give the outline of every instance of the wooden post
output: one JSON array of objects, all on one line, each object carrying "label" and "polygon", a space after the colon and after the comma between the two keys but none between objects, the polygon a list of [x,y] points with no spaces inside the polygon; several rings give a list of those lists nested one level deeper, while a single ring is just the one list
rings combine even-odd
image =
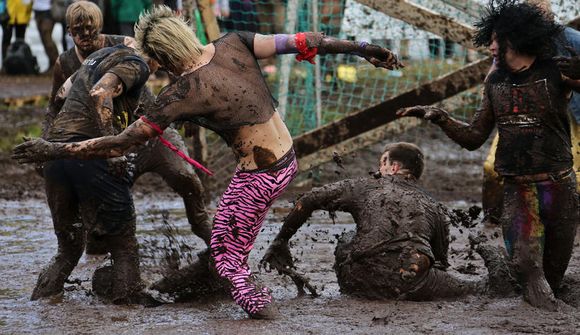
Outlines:
[{"label": "wooden post", "polygon": [[[315,63],[315,86],[316,108],[316,123],[317,127],[320,127],[322,123],[322,112],[321,99],[322,101],[321,92],[321,77],[320,56],[316,56],[317,61]],[[318,32],[319,17],[318,12],[318,0],[312,0],[311,4],[312,8],[312,18],[313,32]]]},{"label": "wooden post", "polygon": [[[279,82],[278,99],[279,103],[278,110],[283,120],[286,114],[286,109],[288,98],[289,84],[291,65],[293,59],[293,55],[281,55],[281,65]],[[288,0],[287,7],[287,13],[286,15],[287,19],[285,27],[285,33],[290,34],[295,32],[296,23],[297,19],[298,3],[299,0]]]},{"label": "wooden post", "polygon": [[214,14],[209,0],[197,0],[197,6],[202,18],[202,21],[206,30],[206,34],[209,42],[211,42],[215,40],[220,37],[220,33],[218,24],[216,18]]}]

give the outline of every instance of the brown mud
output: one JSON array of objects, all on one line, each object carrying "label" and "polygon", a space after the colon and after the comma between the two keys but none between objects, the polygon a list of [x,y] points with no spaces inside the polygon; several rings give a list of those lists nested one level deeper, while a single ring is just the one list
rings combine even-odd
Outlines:
[{"label": "brown mud", "polygon": [[[413,302],[391,300],[369,301],[340,295],[333,267],[337,237],[355,227],[349,214],[337,213],[331,216],[326,212],[317,211],[306,225],[300,229],[290,243],[299,273],[307,274],[320,293],[320,298],[299,297],[292,279],[273,273],[259,272],[257,265],[268,245],[280,228],[281,219],[288,213],[292,199],[312,185],[365,174],[375,170],[382,144],[341,158],[342,169],[333,162],[299,177],[285,198],[275,202],[248,262],[262,282],[272,289],[274,300],[281,313],[279,319],[272,321],[252,320],[228,297],[207,298],[190,302],[169,304],[154,308],[105,305],[92,294],[90,279],[95,268],[110,261],[102,257],[84,256],[70,278],[63,296],[48,300],[30,302],[30,297],[39,272],[56,252],[56,239],[53,233],[50,212],[46,204],[43,182],[31,166],[17,166],[5,152],[0,157],[0,258],[0,334],[48,333],[69,334],[90,333],[113,334],[174,334],[178,333],[209,334],[335,334],[339,333],[358,334],[452,334],[578,334],[580,315],[580,235],[576,239],[575,249],[559,296],[567,305],[559,312],[549,312],[533,308],[522,300],[521,296],[492,298],[471,296],[453,301]],[[134,189],[137,217],[137,236],[140,244],[141,266],[144,278],[150,284],[160,278],[159,274],[194,262],[206,244],[191,233],[180,197],[172,193],[160,178],[146,175],[140,179]],[[479,204],[482,166],[487,146],[475,152],[468,152],[444,138],[443,134],[431,125],[426,126],[391,140],[416,142],[425,152],[427,165],[422,184],[436,199],[443,201],[453,209],[466,209]],[[473,250],[475,243],[467,237],[484,234],[491,245],[502,245],[500,228],[483,226],[481,213],[474,222],[452,227],[449,253],[450,273],[463,279],[481,279],[488,275],[482,260]],[[40,120],[41,111],[32,107],[9,112],[0,111],[0,133],[4,138],[16,125]],[[164,221],[170,221],[176,231],[164,234]],[[210,214],[215,213],[215,197],[210,206]]]}]

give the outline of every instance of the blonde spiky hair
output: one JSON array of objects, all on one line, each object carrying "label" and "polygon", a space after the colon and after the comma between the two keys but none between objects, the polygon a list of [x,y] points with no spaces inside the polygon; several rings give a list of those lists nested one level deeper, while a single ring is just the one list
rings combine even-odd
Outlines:
[{"label": "blonde spiky hair", "polygon": [[139,52],[156,60],[164,67],[175,74],[179,74],[189,65],[193,63],[201,56],[203,47],[193,32],[182,17],[176,16],[170,8],[166,6],[156,6],[150,11],[146,11],[140,16],[139,20],[135,25],[135,37],[137,48]]}]

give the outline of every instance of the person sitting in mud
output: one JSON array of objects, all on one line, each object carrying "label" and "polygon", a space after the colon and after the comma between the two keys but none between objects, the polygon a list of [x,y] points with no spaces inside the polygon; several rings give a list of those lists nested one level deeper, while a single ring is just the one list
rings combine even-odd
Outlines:
[{"label": "person sitting in mud", "polygon": [[555,310],[559,306],[553,292],[559,288],[572,253],[579,215],[576,188],[576,177],[573,169],[570,128],[567,110],[571,89],[580,90],[580,83],[562,75],[553,57],[556,50],[555,38],[561,34],[562,27],[549,18],[536,6],[509,0],[491,2],[487,13],[476,26],[475,45],[487,46],[496,60],[497,69],[489,75],[485,83],[482,107],[475,115],[471,123],[461,122],[451,117],[448,112],[434,106],[417,106],[404,109],[398,112],[399,116],[413,116],[430,120],[441,128],[453,140],[468,150],[475,150],[485,142],[497,124],[499,140],[495,157],[495,169],[504,179],[503,211],[500,219],[506,248],[513,262],[514,271],[523,287],[525,300],[534,306]]},{"label": "person sitting in mud", "polygon": [[144,54],[149,56],[177,77],[176,81],[163,89],[156,100],[155,107],[146,110],[144,115],[119,135],[72,144],[58,144],[36,139],[16,148],[13,157],[21,162],[29,162],[66,157],[89,158],[119,156],[131,148],[159,135],[174,121],[191,121],[217,132],[233,150],[237,163],[237,169],[218,206],[211,235],[211,257],[220,276],[229,280],[233,299],[253,318],[267,318],[275,314],[269,289],[257,285],[251,276],[248,258],[269,208],[292,181],[298,170],[296,157],[292,147],[292,138],[279,113],[257,61],[280,54],[298,54],[296,59],[313,61],[316,54],[352,54],[360,56],[375,66],[390,69],[402,67],[396,56],[389,50],[373,44],[336,39],[312,32],[292,34],[262,35],[246,32],[231,32],[210,44],[203,46],[185,21],[165,6],[160,6],[143,15],[135,27],[138,48]]},{"label": "person sitting in mud", "polygon": [[[182,159],[175,159],[175,153],[161,143],[157,137],[138,147],[126,156],[132,184],[145,172],[152,172],[157,174],[177,193],[183,198],[187,217],[193,232],[209,246],[211,227],[210,219],[205,206],[203,185],[192,166]],[[84,60],[95,51],[118,44],[131,45],[135,43],[133,38],[125,36],[102,34],[103,18],[100,8],[92,2],[86,1],[76,1],[68,7],[66,13],[66,20],[69,32],[72,36],[75,46],[59,56],[53,71],[52,93],[50,97],[48,110],[43,127],[43,138],[52,129],[54,122],[62,107],[64,100],[55,99],[59,89],[81,66]],[[164,131],[163,137],[183,152],[188,151],[184,141],[176,129],[169,127]],[[86,248],[87,254],[105,254],[106,246],[101,242],[94,241],[89,235]],[[118,114],[125,126],[133,122],[135,118],[132,110],[126,109]],[[148,88],[144,88],[141,101],[148,105],[152,104],[154,98]]]},{"label": "person sitting in mud", "polygon": [[335,250],[335,269],[341,293],[372,299],[394,299],[427,300],[442,298],[454,298],[466,295],[487,293],[506,294],[513,291],[507,267],[499,250],[489,246],[480,246],[478,250],[486,262],[490,272],[490,281],[466,281],[452,276],[444,270],[449,266],[447,255],[449,240],[448,222],[445,209],[416,184],[424,169],[424,155],[415,144],[401,142],[386,145],[379,163],[379,171],[372,177],[344,180],[316,188],[297,199],[295,206],[285,219],[282,227],[261,261],[266,270],[276,269],[281,273],[290,275],[302,294],[304,284],[315,295],[315,289],[306,278],[296,273],[288,244],[290,239],[308,219],[314,210],[343,211],[351,214],[356,224],[356,231],[343,234]]},{"label": "person sitting in mud", "polygon": [[[52,214],[54,229],[58,242],[58,252],[50,263],[40,274],[32,295],[32,300],[63,293],[64,283],[78,262],[83,252],[87,235],[104,241],[113,261],[111,302],[116,304],[139,303],[149,304],[154,302],[142,291],[143,285],[140,277],[138,247],[135,235],[135,213],[130,188],[130,179],[126,171],[126,162],[122,159],[115,158],[107,160],[95,160],[63,159],[46,163],[43,171],[46,185],[47,200]],[[135,109],[150,72],[148,65],[133,49],[122,45],[100,49],[87,57],[78,71],[60,89],[55,99],[65,99],[63,106],[45,135],[48,141],[70,142],[118,133],[123,127],[121,121],[122,111]],[[78,222],[79,210],[82,217],[82,223]]]}]

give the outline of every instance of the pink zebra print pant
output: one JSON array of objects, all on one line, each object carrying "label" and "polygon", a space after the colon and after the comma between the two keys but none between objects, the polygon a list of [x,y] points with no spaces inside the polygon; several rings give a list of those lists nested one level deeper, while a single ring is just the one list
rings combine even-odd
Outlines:
[{"label": "pink zebra print pant", "polygon": [[249,254],[252,249],[265,217],[274,200],[279,197],[297,174],[298,166],[294,152],[290,150],[271,167],[264,170],[241,171],[237,170],[221,199],[214,220],[214,224],[211,237],[211,252],[218,274],[232,283],[231,292],[233,300],[247,312],[253,314],[258,312],[271,302],[270,289],[263,287],[258,287],[251,278],[251,272],[247,262]]}]

